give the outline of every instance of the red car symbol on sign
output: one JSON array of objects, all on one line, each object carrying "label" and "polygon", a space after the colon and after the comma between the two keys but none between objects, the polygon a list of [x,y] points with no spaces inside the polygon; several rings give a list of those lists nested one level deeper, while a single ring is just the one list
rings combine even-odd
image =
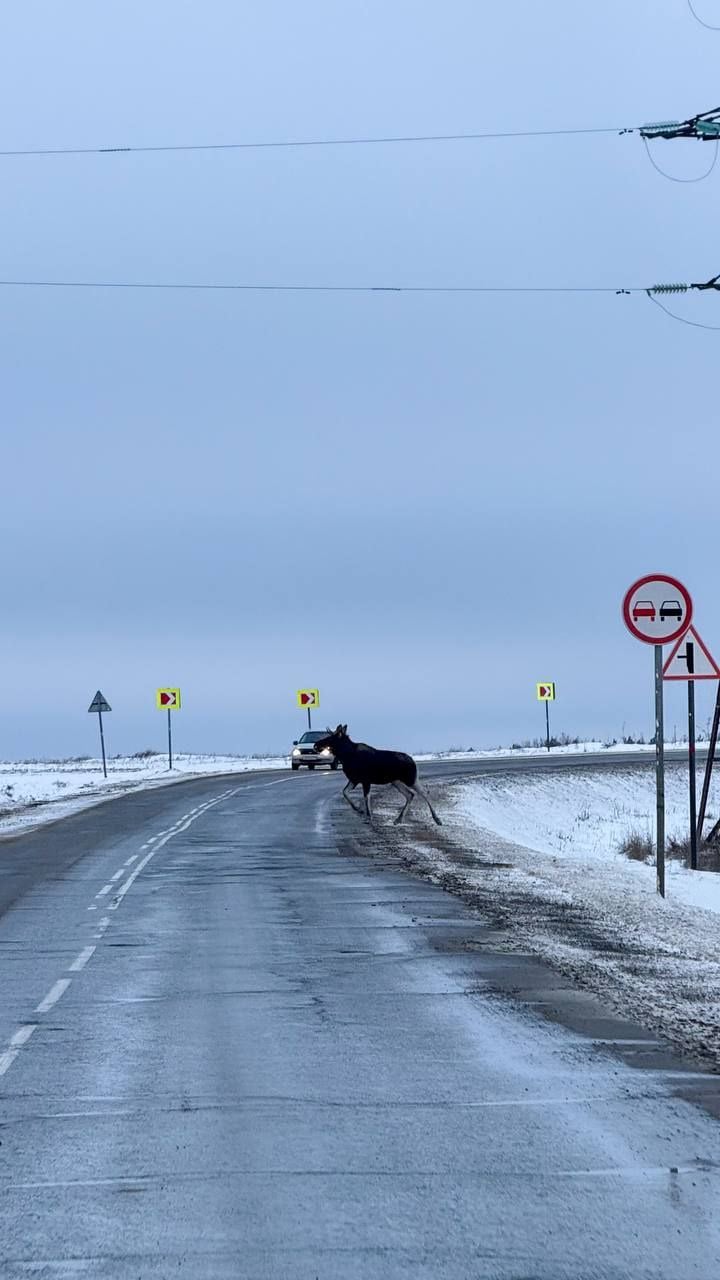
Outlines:
[{"label": "red car symbol on sign", "polygon": [[637,622],[640,618],[647,618],[654,622],[656,619],[656,609],[654,603],[648,600],[638,600],[633,607],[632,612],[633,620]]}]

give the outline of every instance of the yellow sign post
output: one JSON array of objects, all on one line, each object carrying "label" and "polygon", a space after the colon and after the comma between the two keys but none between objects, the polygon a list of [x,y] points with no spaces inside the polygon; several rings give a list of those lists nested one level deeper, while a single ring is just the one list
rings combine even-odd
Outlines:
[{"label": "yellow sign post", "polygon": [[555,700],[556,694],[556,687],[554,682],[550,681],[537,682],[536,688],[538,700],[545,703],[546,721],[546,744],[548,753],[551,749],[549,719],[549,703]]},{"label": "yellow sign post", "polygon": [[167,710],[168,716],[168,752],[169,770],[173,769],[172,750],[171,712],[181,709],[181,690],[175,686],[156,689],[156,708],[162,710]]},{"label": "yellow sign post", "polygon": [[302,689],[297,691],[297,703],[298,707],[307,709],[308,717],[308,728],[312,729],[311,716],[311,709],[320,707],[320,695],[318,689]]}]

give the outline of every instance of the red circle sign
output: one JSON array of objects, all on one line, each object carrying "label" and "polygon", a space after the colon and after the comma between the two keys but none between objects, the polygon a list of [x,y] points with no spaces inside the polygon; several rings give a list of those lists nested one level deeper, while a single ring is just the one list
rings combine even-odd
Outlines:
[{"label": "red circle sign", "polygon": [[691,623],[693,612],[692,600],[685,586],[673,577],[660,574],[650,574],[636,581],[627,591],[623,603],[623,618],[628,629],[638,640],[655,645],[669,643],[681,636]]}]

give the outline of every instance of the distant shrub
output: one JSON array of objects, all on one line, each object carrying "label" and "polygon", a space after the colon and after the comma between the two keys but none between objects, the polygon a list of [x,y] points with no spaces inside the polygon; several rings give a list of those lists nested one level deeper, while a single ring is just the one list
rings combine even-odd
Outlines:
[{"label": "distant shrub", "polygon": [[134,759],[145,759],[156,756],[162,753],[154,749],[148,748],[134,753],[131,758]]},{"label": "distant shrub", "polygon": [[623,840],[619,847],[619,852],[629,859],[645,863],[654,861],[655,849],[652,839],[646,834],[631,831]]},{"label": "distant shrub", "polygon": [[[703,841],[698,846],[697,854],[698,870],[720,872],[720,847],[715,844],[708,844]],[[689,868],[691,860],[690,837],[679,840],[671,837],[667,842],[666,855],[667,860],[676,861]]]}]

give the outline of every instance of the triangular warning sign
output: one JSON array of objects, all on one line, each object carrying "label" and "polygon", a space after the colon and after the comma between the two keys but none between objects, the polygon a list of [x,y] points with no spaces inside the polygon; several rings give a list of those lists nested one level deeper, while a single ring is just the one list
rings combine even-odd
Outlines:
[{"label": "triangular warning sign", "polygon": [[111,710],[110,704],[106,700],[100,690],[98,690],[88,709],[88,712],[110,712]]},{"label": "triangular warning sign", "polygon": [[720,679],[720,668],[693,626],[690,626],[677,641],[663,667],[663,677],[668,680],[697,680]]}]

